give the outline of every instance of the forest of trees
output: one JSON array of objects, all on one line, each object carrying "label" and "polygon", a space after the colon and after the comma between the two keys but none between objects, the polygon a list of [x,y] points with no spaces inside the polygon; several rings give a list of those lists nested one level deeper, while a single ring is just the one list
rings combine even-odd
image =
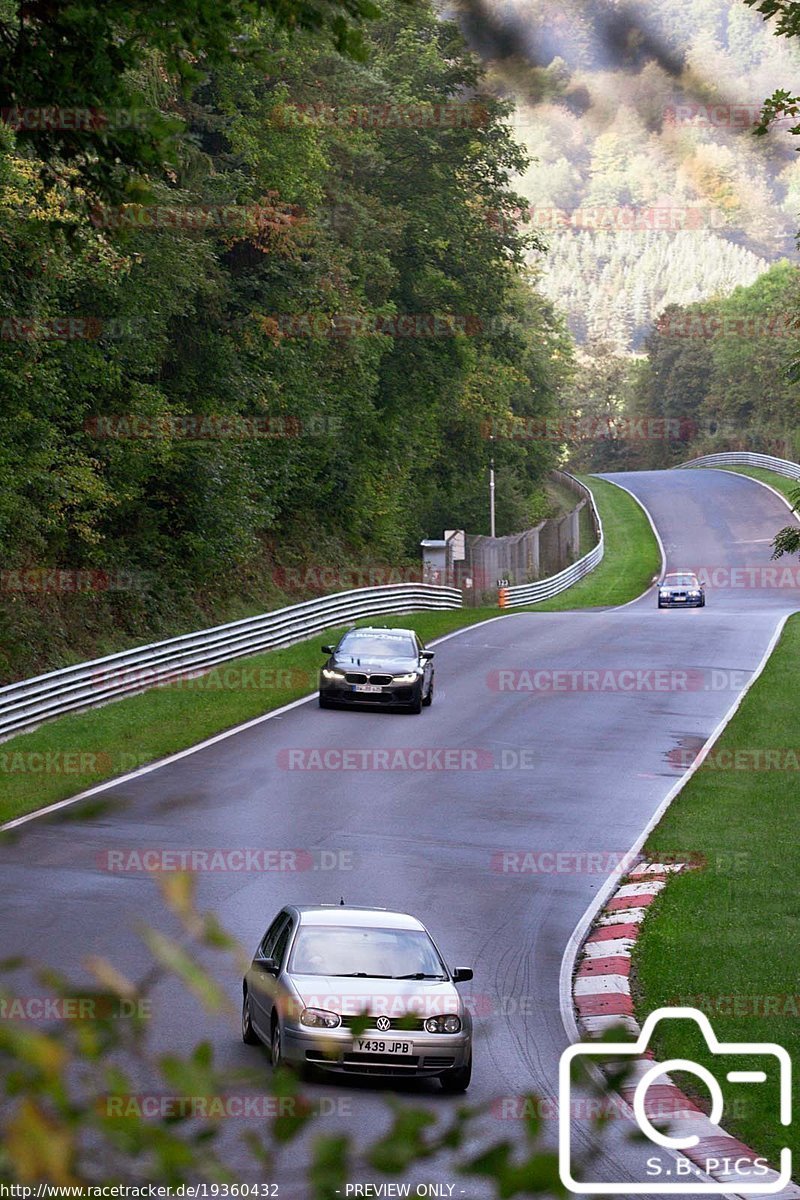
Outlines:
[{"label": "forest of trees", "polygon": [[[493,96],[455,24],[439,20],[430,4],[386,0],[379,16],[369,1],[256,6],[146,5],[132,14],[120,3],[64,6],[59,23],[47,7],[28,6],[22,23],[9,3],[0,8],[0,69],[11,85],[0,125],[0,473],[0,562],[0,681],[138,636],[172,632],[286,600],[272,584],[275,563],[417,562],[419,538],[456,526],[486,532],[487,428],[512,413],[541,418],[554,410],[571,369],[571,341],[551,304],[536,293],[525,258],[530,243],[509,217],[523,202],[511,186],[528,162],[509,131],[510,104]],[[548,512],[543,480],[559,451],[551,442],[532,447],[507,439],[497,444],[499,533],[526,527]],[[83,595],[42,585],[37,570],[53,567],[138,580],[137,586]],[[368,14],[360,34],[350,22]]]},{"label": "forest of trees", "polygon": [[800,358],[800,269],[781,261],[753,283],[716,299],[687,306],[669,305],[645,341],[646,357],[634,360],[607,346],[583,363],[575,384],[572,463],[601,470],[668,467],[694,456],[728,450],[753,450],[797,461],[800,456],[796,364]]},{"label": "forest of trees", "polygon": [[[569,454],[576,465],[655,465],[692,451],[735,444],[786,445],[792,423],[791,381],[782,368],[799,357],[793,329],[765,336],[675,334],[669,322],[688,314],[759,312],[765,319],[795,301],[795,270],[787,261],[800,207],[800,160],[785,126],[757,139],[752,127],[763,98],[795,73],[800,57],[791,39],[773,37],[757,13],[729,0],[703,0],[689,12],[678,0],[648,0],[629,27],[623,6],[597,1],[565,10],[547,0],[504,0],[493,9],[514,24],[514,37],[498,49],[466,0],[456,0],[449,21],[427,0],[291,0],[231,0],[221,8],[196,0],[159,4],[24,4],[0,0],[0,74],[7,82],[0,117],[0,679],[287,602],[285,568],[303,564],[416,564],[419,539],[456,526],[487,533],[486,466],[497,459],[498,533],[522,530],[550,512],[544,477]],[[513,423],[645,414],[655,419],[680,412],[679,443],[608,438],[577,446],[569,433],[517,439]],[[42,573],[54,567],[67,573],[52,587]],[[459,22],[489,65],[468,49]]]},{"label": "forest of trees", "polygon": [[665,306],[701,301],[753,282],[770,263],[792,254],[800,209],[800,161],[783,117],[765,138],[753,136],[763,100],[777,87],[791,86],[800,66],[800,53],[794,42],[774,37],[772,27],[738,0],[700,0],[689,7],[680,0],[641,0],[634,11],[600,0],[564,6],[547,0],[499,0],[498,9],[520,38],[519,53],[495,64],[491,78],[497,88],[519,98],[515,130],[535,160],[518,185],[526,195],[528,227],[540,230],[550,249],[545,259],[533,252],[543,269],[542,289],[568,315],[569,327],[581,345],[601,341],[623,351],[641,351],[652,323]]}]

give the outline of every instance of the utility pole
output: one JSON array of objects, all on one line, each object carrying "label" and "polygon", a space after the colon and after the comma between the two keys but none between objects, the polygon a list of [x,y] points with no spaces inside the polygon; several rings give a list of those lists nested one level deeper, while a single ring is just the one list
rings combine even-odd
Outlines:
[{"label": "utility pole", "polygon": [[496,535],[495,516],[495,474],[493,450],[494,437],[492,435],[490,439],[492,448],[492,452],[490,460],[489,481],[490,515],[490,535],[493,539]]}]

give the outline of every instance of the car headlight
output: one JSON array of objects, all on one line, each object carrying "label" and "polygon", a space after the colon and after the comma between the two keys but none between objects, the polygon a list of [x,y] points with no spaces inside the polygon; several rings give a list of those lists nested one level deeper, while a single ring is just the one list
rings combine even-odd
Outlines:
[{"label": "car headlight", "polygon": [[692,597],[699,597],[701,594],[699,590],[691,590],[688,594]]},{"label": "car headlight", "polygon": [[402,685],[407,684],[412,684],[418,681],[419,676],[417,672],[411,672],[405,674],[393,676],[393,683]]},{"label": "car headlight", "polygon": [[460,1017],[454,1014],[442,1015],[427,1018],[425,1022],[425,1030],[430,1033],[445,1033],[454,1034],[460,1032],[462,1027]]},{"label": "car headlight", "polygon": [[341,1017],[337,1014],[327,1010],[315,1008],[304,1008],[300,1015],[300,1020],[301,1024],[314,1028],[321,1028],[330,1029],[338,1027],[341,1022]]},{"label": "car headlight", "polygon": [[669,590],[667,589],[662,589],[661,588],[660,593],[661,598],[669,598],[670,594]]},{"label": "car headlight", "polygon": [[343,681],[345,678],[345,673],[343,672],[326,668],[323,668],[321,672],[323,679],[330,681]]}]

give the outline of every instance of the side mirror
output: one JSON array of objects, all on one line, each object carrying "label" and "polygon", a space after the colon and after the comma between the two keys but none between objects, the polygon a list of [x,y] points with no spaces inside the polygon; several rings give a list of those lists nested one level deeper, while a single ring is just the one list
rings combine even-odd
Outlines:
[{"label": "side mirror", "polygon": [[432,660],[435,656],[435,652],[428,650],[423,650],[420,655],[420,658],[424,661],[428,661]]},{"label": "side mirror", "polygon": [[452,971],[453,982],[458,983],[471,981],[473,978],[473,969],[469,968],[461,968]]},{"label": "side mirror", "polygon": [[256,960],[256,965],[263,970],[272,974],[277,974],[278,970],[278,965],[275,959],[271,957],[267,957],[265,958],[260,958]]},{"label": "side mirror", "polygon": [[329,645],[323,645],[321,648],[321,652],[325,654],[330,655],[334,653],[334,648]]}]

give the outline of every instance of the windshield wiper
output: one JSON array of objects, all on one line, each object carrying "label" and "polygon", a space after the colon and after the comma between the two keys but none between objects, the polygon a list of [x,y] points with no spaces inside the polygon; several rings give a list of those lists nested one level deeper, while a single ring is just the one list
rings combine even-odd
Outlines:
[{"label": "windshield wiper", "polygon": [[446,976],[438,974],[429,974],[422,972],[418,972],[414,973],[391,977],[399,980],[403,980],[407,979],[412,980],[442,980],[446,979]]},{"label": "windshield wiper", "polygon": [[330,976],[333,977],[356,977],[376,979],[390,979],[395,977],[388,975],[373,975],[363,971],[355,971],[357,972],[344,973],[340,973]]}]

